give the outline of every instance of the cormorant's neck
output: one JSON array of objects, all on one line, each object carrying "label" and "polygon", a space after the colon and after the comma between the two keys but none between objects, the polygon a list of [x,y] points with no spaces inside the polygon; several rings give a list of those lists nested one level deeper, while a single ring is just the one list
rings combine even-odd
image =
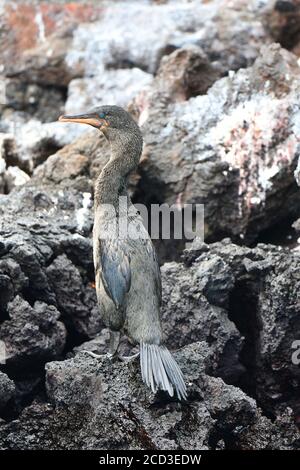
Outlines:
[{"label": "cormorant's neck", "polygon": [[122,135],[120,133],[111,140],[110,139],[111,154],[110,159],[101,172],[96,181],[95,188],[95,208],[100,204],[113,204],[116,208],[118,207],[119,197],[127,194],[127,176],[137,167],[142,151],[142,140],[141,135],[129,134],[125,133]]}]

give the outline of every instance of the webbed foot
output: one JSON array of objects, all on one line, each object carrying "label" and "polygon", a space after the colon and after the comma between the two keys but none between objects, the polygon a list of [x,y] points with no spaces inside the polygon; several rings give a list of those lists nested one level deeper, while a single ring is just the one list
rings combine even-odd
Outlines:
[{"label": "webbed foot", "polygon": [[91,351],[85,350],[80,351],[88,354],[92,357],[100,360],[101,359],[107,359],[111,361],[115,361],[118,360],[118,355],[116,354],[112,354],[108,352],[109,353],[101,354],[97,354]]},{"label": "webbed foot", "polygon": [[110,335],[109,352],[102,354],[97,354],[91,351],[85,350],[80,351],[88,354],[92,357],[98,359],[105,359],[116,360],[118,357],[118,350],[120,338],[120,332],[110,331]]},{"label": "webbed foot", "polygon": [[106,358],[110,358],[111,355],[109,353],[105,354],[97,354],[91,351],[85,350],[80,351],[88,354],[92,357],[98,359]]}]

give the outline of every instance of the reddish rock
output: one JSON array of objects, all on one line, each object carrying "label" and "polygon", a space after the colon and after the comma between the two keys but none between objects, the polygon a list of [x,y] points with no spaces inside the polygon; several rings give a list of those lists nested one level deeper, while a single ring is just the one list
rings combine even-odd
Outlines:
[{"label": "reddish rock", "polygon": [[53,33],[57,34],[62,30],[71,30],[77,25],[81,23],[94,20],[98,17],[101,10],[98,5],[83,3],[78,4],[74,2],[60,3],[39,2],[35,4],[27,2],[6,2],[2,21],[6,24],[6,28],[8,35],[5,42],[5,50],[1,51],[7,59],[11,59],[11,54],[18,56],[24,51],[37,46],[44,41]]},{"label": "reddish rock", "polygon": [[64,63],[65,56],[69,47],[74,29],[81,23],[94,21],[101,13],[101,8],[92,4],[60,3],[50,4],[46,2],[31,4],[27,2],[7,2],[4,7],[4,11],[2,21],[5,34],[5,40],[0,48],[0,56],[5,69],[6,77],[19,77],[22,82],[28,81],[48,85],[66,86],[74,76],[78,76],[78,70],[72,71]]},{"label": "reddish rock", "polygon": [[208,58],[201,48],[196,46],[188,46],[177,50],[170,54],[163,57],[156,78],[156,86],[163,92],[167,93],[170,97],[172,101],[184,101],[193,96],[205,94],[210,86],[219,78],[221,74],[217,67],[211,64]]},{"label": "reddish rock", "polygon": [[49,157],[47,161],[47,164],[37,169],[36,174],[37,178],[45,177],[54,182],[57,183],[67,179],[72,179],[80,175],[84,174],[88,167],[89,160],[86,156],[79,154],[70,153],[64,152],[62,157],[58,151],[58,153]]}]

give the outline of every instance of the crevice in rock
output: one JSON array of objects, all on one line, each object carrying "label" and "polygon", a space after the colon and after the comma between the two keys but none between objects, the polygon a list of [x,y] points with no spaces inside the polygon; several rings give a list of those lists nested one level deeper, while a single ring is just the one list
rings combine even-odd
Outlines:
[{"label": "crevice in rock", "polygon": [[45,386],[45,373],[44,369],[38,374],[33,373],[29,374],[27,373],[23,374],[19,372],[16,377],[11,370],[5,370],[8,376],[15,381],[16,389],[15,396],[9,401],[0,414],[0,418],[1,418],[8,422],[18,419],[23,410],[32,404],[36,400],[43,402],[47,401]]},{"label": "crevice in rock", "polygon": [[235,325],[241,334],[245,339],[240,354],[240,362],[245,367],[245,371],[240,376],[238,380],[235,384],[249,396],[255,399],[265,415],[271,419],[275,419],[263,402],[262,404],[257,393],[257,345],[260,340],[261,325],[257,313],[257,306],[259,290],[259,284],[248,278],[237,281],[229,297],[229,305],[228,314],[229,318]]},{"label": "crevice in rock", "polygon": [[31,307],[34,307],[35,302],[38,300],[42,301],[46,301],[46,303],[48,303],[43,291],[42,290],[40,291],[33,289],[33,287],[31,286],[29,286],[25,288],[21,291],[22,297]]},{"label": "crevice in rock", "polygon": [[136,426],[136,435],[139,440],[144,448],[145,448],[154,450],[158,448],[152,440],[149,434],[143,425],[138,418],[134,413],[131,408],[127,407],[123,406],[125,405],[120,404],[120,406],[124,413]]},{"label": "crevice in rock", "polygon": [[300,38],[299,11],[299,7],[296,3],[289,0],[278,0],[275,4],[274,9],[278,14],[282,16],[281,21],[282,26],[278,33],[277,37],[275,38],[281,45],[283,47],[290,50],[299,44]]},{"label": "crevice in rock", "polygon": [[46,353],[42,354],[34,357],[30,355],[26,357],[24,356],[19,360],[15,358],[13,362],[10,361],[9,358],[5,364],[1,365],[1,370],[7,374],[12,380],[17,381],[21,381],[30,380],[33,378],[38,379],[42,379],[44,372],[44,367],[47,362],[56,360],[65,359],[63,354],[55,356]]},{"label": "crevice in rock", "polygon": [[277,223],[272,225],[260,233],[255,243],[251,245],[251,247],[255,246],[259,243],[278,245],[293,248],[297,245],[298,234],[292,225],[298,217],[288,217]]},{"label": "crevice in rock", "polygon": [[25,172],[28,173],[28,163],[19,158],[18,152],[16,150],[15,145],[15,141],[12,139],[4,139],[3,143],[2,144],[2,153],[3,151],[2,157],[4,158],[7,167],[12,166],[16,166],[18,167]]},{"label": "crevice in rock", "polygon": [[238,245],[243,245],[245,240],[241,240],[241,238],[233,236],[229,231],[221,230],[217,230],[212,234],[210,236],[210,234],[205,237],[205,243],[209,244],[213,243],[218,242],[226,238],[231,238],[232,242]]},{"label": "crevice in rock", "polygon": [[72,324],[62,315],[60,319],[64,324],[67,330],[67,332],[66,343],[62,354],[63,360],[65,359],[67,354],[72,351],[77,346],[78,346],[91,339],[86,334],[78,332]]},{"label": "crevice in rock", "polygon": [[240,363],[239,351],[235,340],[229,340],[225,346],[222,354],[220,357],[217,370],[213,375],[222,378],[226,383],[234,385],[238,384],[241,377],[246,373],[246,369],[244,365]]},{"label": "crevice in rock", "polygon": [[22,111],[30,114],[31,117],[34,117],[44,123],[55,121],[57,118],[57,113],[59,109],[63,107],[67,99],[68,87],[64,85],[52,85],[48,84],[23,81],[17,76],[15,77],[10,77],[10,79],[6,90],[7,102],[4,109],[12,109],[16,111]]},{"label": "crevice in rock", "polygon": [[[142,178],[142,184],[138,184],[137,190],[133,199],[133,204],[142,204],[146,206],[148,211],[148,231],[151,235],[151,205],[159,205],[163,204],[165,199],[163,186],[160,187],[159,183],[147,178],[145,174]],[[174,219],[172,214],[170,232],[171,235],[170,239],[162,239],[161,235],[161,225],[162,217],[160,217],[160,230],[159,239],[151,239],[155,247],[160,265],[170,261],[179,261],[183,250],[185,247],[185,239],[177,240],[173,238],[174,230]],[[153,188],[157,188],[154,192]]]},{"label": "crevice in rock", "polygon": [[144,204],[149,207],[153,204],[162,204],[165,200],[165,186],[154,178],[141,168],[140,169],[140,173],[141,177],[138,183],[133,197],[132,196],[132,201],[135,205],[139,203]]},{"label": "crevice in rock", "polygon": [[[53,139],[54,138],[49,138],[47,139],[43,139],[36,148],[35,152],[37,156],[34,163],[35,167],[43,163],[47,160],[49,156],[53,155],[62,148],[61,146],[56,143]],[[33,172],[27,172],[30,174]]]},{"label": "crevice in rock", "polygon": [[1,305],[0,310],[0,324],[4,322],[4,321],[9,319],[9,316],[6,306]]},{"label": "crevice in rock", "polygon": [[[175,233],[175,217],[173,212],[170,213],[170,236],[167,240],[162,238],[162,215],[160,212],[159,233],[159,239],[151,239],[155,247],[160,265],[172,261],[180,262],[183,250],[185,249],[187,243],[192,241],[184,237],[184,209],[181,213],[182,217],[182,237],[175,239],[174,235]],[[148,231],[151,236],[151,205],[160,205],[165,204],[165,196],[163,187],[155,181],[149,180],[145,176],[142,183],[138,187],[137,191],[133,199],[133,204],[142,204],[146,206],[148,211]],[[156,187],[155,191],[152,190]]]},{"label": "crevice in rock", "polygon": [[2,419],[7,422],[13,421],[13,420],[17,418],[19,414],[16,410],[16,407],[14,399],[12,398],[7,402],[5,407],[1,410],[0,415],[0,419]]},{"label": "crevice in rock", "polygon": [[209,448],[213,450],[233,450],[237,448],[235,444],[235,440],[232,432],[227,431],[218,429],[218,425],[216,427],[210,435],[208,440]]}]

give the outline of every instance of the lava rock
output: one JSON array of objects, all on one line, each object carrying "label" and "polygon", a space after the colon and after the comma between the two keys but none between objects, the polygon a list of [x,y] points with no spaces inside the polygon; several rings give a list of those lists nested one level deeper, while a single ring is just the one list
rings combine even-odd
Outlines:
[{"label": "lava rock", "polygon": [[6,356],[6,364],[21,367],[25,365],[32,367],[34,363],[42,363],[48,359],[58,357],[62,352],[65,345],[66,335],[66,331],[64,325],[58,321],[59,313],[54,306],[49,306],[44,303],[37,301],[32,307],[24,300],[17,296],[8,306],[9,319],[3,322],[0,327],[0,339],[5,344]]},{"label": "lava rock", "polygon": [[[85,340],[99,332],[101,325],[96,306],[96,293],[91,283],[95,277],[92,258],[92,247],[90,239],[92,224],[90,193],[82,191],[88,183],[85,179],[82,190],[50,186],[46,187],[25,186],[8,196],[4,196],[1,205],[0,242],[0,322],[6,319],[14,307],[8,304],[19,297],[26,302],[26,312],[29,308],[27,301],[33,306],[38,300],[52,307],[57,314],[61,314],[62,318],[75,334],[83,335]],[[32,312],[32,320],[37,315]],[[28,323],[31,317],[28,310]],[[15,218],[17,212],[19,217]]]},{"label": "lava rock", "polygon": [[[225,234],[231,235],[237,240],[253,241],[263,230],[287,218],[299,216],[299,202],[300,194],[294,178],[298,157],[298,140],[297,136],[299,67],[296,58],[276,45],[261,49],[261,55],[251,68],[243,70],[217,81],[205,95],[173,103],[172,92],[178,85],[176,75],[173,82],[169,74],[165,77],[169,84],[162,89],[160,75],[155,80],[149,90],[139,95],[129,107],[142,124],[145,146],[138,173],[138,179],[131,180],[136,202],[149,203],[154,200],[159,203],[175,204],[180,209],[186,204],[204,204],[206,236],[208,240],[213,240]],[[59,152],[55,158],[63,161],[65,156],[80,153],[90,159],[89,173],[92,178],[103,165],[108,155],[107,143],[94,133],[79,139],[75,144]],[[51,178],[51,170],[47,162],[37,170],[37,176]],[[169,89],[170,95],[164,90]]]},{"label": "lava rock", "polygon": [[108,68],[117,68],[127,66],[136,66],[153,74],[157,70],[161,57],[181,47],[188,45],[201,45],[210,60],[218,61],[224,71],[246,66],[252,63],[257,54],[262,41],[267,44],[269,38],[262,24],[263,5],[256,4],[250,9],[240,9],[239,2],[232,2],[230,6],[222,0],[216,0],[209,4],[194,2],[179,2],[150,4],[146,2],[132,2],[129,7],[127,2],[121,2],[114,6],[110,5],[103,13],[101,19],[92,24],[79,26],[75,32],[73,42],[67,56],[67,63],[78,69],[78,64],[83,65],[86,71],[96,73],[103,64]]},{"label": "lava rock", "polygon": [[74,113],[105,102],[126,106],[136,93],[151,83],[152,76],[159,69],[162,87],[166,76],[174,74],[173,96],[179,99],[204,93],[217,78],[230,70],[251,65],[258,54],[261,41],[269,42],[269,33],[263,25],[264,5],[254,4],[251,9],[241,10],[238,2],[225,7],[222,15],[218,14],[225,0],[216,0],[208,5],[196,3],[148,4],[148,2],[108,2],[101,6],[73,4],[71,9],[63,2],[59,5],[19,2],[10,2],[4,0],[0,22],[1,30],[5,31],[5,40],[0,47],[1,73],[5,82],[5,97],[0,102],[1,124],[5,132],[13,135],[15,151],[15,160],[22,169],[30,173],[51,154],[81,135],[85,131],[79,126],[56,126],[54,122],[64,111]]},{"label": "lava rock", "polygon": [[[233,244],[228,240],[209,245],[209,250],[196,259],[190,269],[195,270],[199,264],[199,269],[200,284],[202,279],[201,270],[205,270],[203,280],[208,279],[211,284],[209,290],[217,290],[223,276],[224,294],[227,288],[227,312],[229,319],[233,322],[239,333],[245,338],[239,358],[246,371],[244,375],[240,376],[238,383],[249,393],[257,398],[259,404],[268,412],[276,415],[277,411],[288,406],[294,409],[296,417],[299,413],[299,401],[296,397],[300,377],[299,368],[292,360],[293,349],[292,345],[298,338],[296,332],[300,331],[299,316],[299,251],[284,249],[270,245],[259,244],[256,248],[251,249]],[[214,266],[221,260],[226,266],[234,280],[229,285],[224,272],[217,276],[214,275]],[[184,253],[190,263],[193,251],[192,247]],[[207,275],[206,269],[209,265],[212,276]],[[201,261],[205,258],[209,259],[209,263]],[[212,324],[211,319],[208,324]]]},{"label": "lava rock", "polygon": [[[6,129],[8,143],[3,150],[3,157],[7,164],[17,166],[26,171],[27,174],[31,175],[35,167],[47,160],[49,156],[54,154],[62,147],[74,141],[80,136],[86,133],[86,129],[80,126],[75,127],[71,125],[62,126],[59,122],[42,123],[34,118],[24,123],[24,117],[20,120],[16,113],[12,113],[9,117],[4,117],[2,122]],[[59,110],[56,109],[56,113],[55,120],[60,115]]]},{"label": "lava rock", "polygon": [[7,33],[6,39],[1,46],[0,52],[7,77],[18,77],[22,83],[36,83],[48,86],[55,85],[60,87],[69,83],[71,78],[80,71],[69,68],[65,60],[66,53],[72,42],[72,31],[82,22],[94,20],[99,13],[99,7],[76,4],[71,8],[63,2],[57,5],[46,3],[40,4],[36,1],[29,4],[25,2],[9,2],[4,0],[2,10],[2,23]]},{"label": "lava rock", "polygon": [[78,78],[71,81],[68,88],[68,97],[65,106],[65,114],[72,114],[80,113],[84,110],[92,109],[98,106],[109,103],[113,105],[118,105],[124,107],[129,103],[140,90],[151,84],[152,79],[152,75],[143,71],[138,68],[132,68],[128,69],[103,70],[103,72],[91,77]]},{"label": "lava rock", "polygon": [[21,186],[28,182],[30,178],[29,175],[19,168],[20,167],[14,166],[9,166],[6,171],[5,173],[5,177],[6,189],[8,193],[12,191],[15,187]]},{"label": "lava rock", "polygon": [[[299,434],[294,423],[299,415],[299,367],[291,360],[299,326],[299,250],[259,244],[253,248],[233,244],[229,238],[207,245],[200,238],[182,252],[172,240],[164,248],[168,262],[162,266],[163,295],[162,322],[166,344],[173,352],[184,374],[188,390],[188,401],[181,403],[161,392],[154,395],[142,382],[138,360],[123,363],[92,359],[83,351],[106,352],[109,331],[103,327],[97,307],[91,242],[93,181],[108,159],[109,147],[98,131],[85,132],[85,127],[54,123],[60,113],[80,111],[104,100],[99,91],[112,101],[123,106],[133,97],[128,109],[143,128],[145,146],[138,172],[130,178],[130,190],[135,202],[175,204],[180,211],[186,203],[205,204],[206,241],[220,240],[224,235],[249,245],[266,229],[289,218],[299,219],[299,120],[298,7],[295,2],[250,2],[215,0],[208,2],[105,2],[102,6],[12,2],[1,3],[0,28],[6,39],[0,44],[1,75],[6,81],[6,95],[0,107],[0,363],[5,373],[0,374],[0,449],[299,449]],[[13,166],[26,173],[31,180],[18,188]],[[272,42],[274,38],[297,55],[292,54]],[[120,350],[127,351],[129,344],[123,337]]]},{"label": "lava rock", "polygon": [[13,397],[15,393],[15,386],[13,381],[4,373],[0,371],[0,411],[3,411],[2,410]]},{"label": "lava rock", "polygon": [[221,74],[217,67],[211,64],[207,56],[201,48],[195,45],[191,45],[177,49],[169,55],[163,57],[155,79],[153,88],[159,90],[159,95],[166,94],[170,100],[175,102],[185,101],[194,96],[205,94],[212,84],[219,78]]},{"label": "lava rock", "polygon": [[95,289],[89,284],[84,286],[82,278],[78,269],[68,258],[65,254],[59,256],[47,267],[46,271],[50,285],[54,292],[56,297],[56,303],[59,310],[62,314],[63,318],[67,325],[72,327],[76,331],[91,337],[98,333],[102,325],[99,314],[98,307],[95,302]]},{"label": "lava rock", "polygon": [[70,154],[66,155],[66,151],[62,159],[59,153],[53,155],[47,160],[47,164],[42,169],[38,169],[35,174],[38,177],[43,174],[47,178],[52,181],[56,183],[73,178],[77,176],[86,174],[88,166],[89,160],[85,155],[77,154]]},{"label": "lava rock", "polygon": [[57,117],[57,112],[63,112],[66,92],[65,89],[47,85],[43,86],[35,83],[30,83],[30,80],[27,76],[28,83],[21,81],[25,78],[21,74],[22,79],[18,78],[10,78],[6,79],[5,96],[5,105],[0,106],[5,111],[3,115],[8,115],[8,110],[20,111],[32,116],[36,119],[43,122],[49,122],[54,121]]},{"label": "lava rock", "polygon": [[163,288],[162,305],[162,323],[166,339],[166,344],[171,348],[177,348],[198,341],[205,341],[210,345],[214,358],[214,362],[211,372],[233,382],[244,371],[239,359],[239,353],[242,346],[242,337],[228,317],[227,311],[223,308],[228,301],[227,297],[233,287],[233,279],[231,274],[223,270],[214,279],[216,264],[221,264],[222,260],[213,257],[210,263],[195,263],[188,269],[181,264],[175,263],[166,263],[161,267]]},{"label": "lava rock", "polygon": [[267,31],[269,31],[275,42],[279,42],[284,47],[292,51],[299,56],[300,48],[300,33],[299,29],[300,9],[299,0],[278,0],[269,2],[266,9],[263,22]]},{"label": "lava rock", "polygon": [[300,444],[299,433],[295,426],[292,424],[293,420],[291,410],[287,409],[284,413],[277,418],[274,422],[272,422],[264,416],[260,417],[253,426],[243,428],[242,426],[238,429],[236,435],[237,439],[236,444],[236,449],[247,450],[264,450],[279,449],[284,450],[299,449]]},{"label": "lava rock", "polygon": [[[294,217],[299,214],[299,191],[293,178],[298,158],[298,90],[300,69],[296,57],[276,45],[262,48],[260,55],[252,67],[231,74],[226,78],[219,80],[209,89],[207,94],[174,104],[167,94],[161,94],[159,84],[155,79],[149,92],[140,94],[132,103],[131,108],[142,125],[145,143],[144,156],[140,168],[143,184],[148,199],[176,205],[183,208],[186,203],[205,204],[205,217],[206,235],[211,240],[225,234],[251,241],[264,229],[279,222],[289,216]],[[169,90],[173,88],[169,76]]]},{"label": "lava rock", "polygon": [[[262,418],[254,400],[246,396],[241,390],[225,384],[221,379],[207,376],[205,370],[210,360],[209,348],[201,342],[186,347],[176,354],[176,358],[183,370],[188,384],[189,402],[178,403],[162,393],[155,396],[141,381],[138,361],[127,363],[112,362],[104,358],[100,362],[79,352],[73,360],[48,363],[46,369],[46,379],[47,393],[51,404],[34,403],[23,411],[20,418],[10,423],[1,423],[0,428],[0,449],[7,449],[154,449],[158,450],[169,449],[203,450],[217,448],[222,439],[224,448],[233,449],[239,444],[243,449],[249,447],[290,449],[297,448],[299,441],[298,433],[287,414],[276,422],[276,437],[271,435],[275,429],[274,424],[266,418]],[[283,438],[288,431],[288,438]]]}]

